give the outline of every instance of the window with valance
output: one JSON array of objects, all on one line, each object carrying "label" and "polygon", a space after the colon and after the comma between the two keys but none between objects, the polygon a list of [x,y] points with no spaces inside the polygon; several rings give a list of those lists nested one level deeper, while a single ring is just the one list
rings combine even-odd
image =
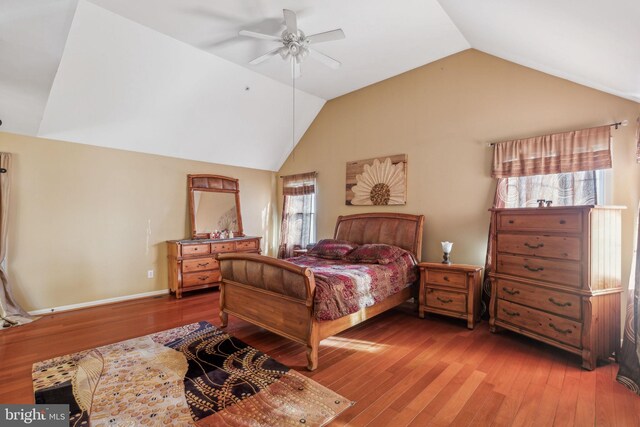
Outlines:
[{"label": "window with valance", "polygon": [[297,249],[302,249],[311,243],[315,241],[316,225],[316,171],[302,174],[291,175],[282,177],[283,181],[283,207],[280,234],[280,244],[278,250],[278,258],[288,258],[294,256],[293,251]]}]

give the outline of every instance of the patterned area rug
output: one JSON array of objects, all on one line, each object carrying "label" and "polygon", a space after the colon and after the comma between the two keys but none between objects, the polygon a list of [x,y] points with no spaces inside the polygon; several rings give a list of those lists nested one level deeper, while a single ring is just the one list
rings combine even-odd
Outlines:
[{"label": "patterned area rug", "polygon": [[320,426],[326,424],[351,405],[350,401],[280,363],[206,322],[201,322],[37,363],[33,367],[33,379],[36,404],[70,404],[70,426],[154,426],[292,426]]}]

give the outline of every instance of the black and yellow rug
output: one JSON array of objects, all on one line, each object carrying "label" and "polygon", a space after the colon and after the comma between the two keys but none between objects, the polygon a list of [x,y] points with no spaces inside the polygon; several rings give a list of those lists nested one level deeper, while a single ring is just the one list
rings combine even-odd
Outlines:
[{"label": "black and yellow rug", "polygon": [[97,426],[176,426],[180,425],[211,426],[288,426],[325,425],[353,403],[206,322],[201,322],[37,363],[33,367],[33,379],[36,404],[70,404],[70,426],[92,425]]}]

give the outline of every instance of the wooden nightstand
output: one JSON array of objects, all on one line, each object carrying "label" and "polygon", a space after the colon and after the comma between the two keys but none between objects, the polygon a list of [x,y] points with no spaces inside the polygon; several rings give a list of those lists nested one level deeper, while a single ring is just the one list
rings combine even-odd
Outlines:
[{"label": "wooden nightstand", "polygon": [[419,263],[420,275],[419,308],[419,318],[424,318],[425,312],[436,313],[458,318],[467,319],[467,328],[473,329],[480,316],[481,304],[482,274],[483,267],[459,264],[425,263]]}]

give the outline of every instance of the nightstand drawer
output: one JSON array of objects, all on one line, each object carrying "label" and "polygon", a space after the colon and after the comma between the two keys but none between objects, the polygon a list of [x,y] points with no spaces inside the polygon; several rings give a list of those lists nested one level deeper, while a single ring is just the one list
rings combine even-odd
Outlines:
[{"label": "nightstand drawer", "polygon": [[503,299],[539,309],[577,320],[581,320],[581,301],[580,296],[576,295],[518,283],[514,282],[497,279],[496,282],[497,298]]},{"label": "nightstand drawer", "polygon": [[530,231],[542,231],[565,232],[578,233],[582,231],[582,216],[580,212],[567,212],[563,213],[559,212],[522,213],[513,213],[501,212],[498,217],[498,230],[503,231],[509,230]]},{"label": "nightstand drawer", "polygon": [[430,269],[425,271],[425,279],[427,283],[435,284],[454,287],[458,288],[467,289],[467,276],[464,272],[456,271],[450,271],[432,270]]},{"label": "nightstand drawer", "polygon": [[212,253],[218,253],[233,252],[236,250],[235,247],[235,243],[231,242],[226,242],[224,243],[212,243],[211,245],[212,249]]},{"label": "nightstand drawer", "polygon": [[549,313],[506,301],[498,299],[496,317],[499,320],[510,323],[540,335],[545,336],[561,343],[576,347],[580,347],[581,339],[581,323],[560,317]]},{"label": "nightstand drawer", "polygon": [[187,273],[183,275],[183,287],[186,287],[202,285],[218,282],[221,280],[221,274],[219,270],[214,270],[210,271],[205,271],[201,272]]},{"label": "nightstand drawer", "polygon": [[426,294],[425,298],[427,307],[429,307],[461,313],[466,313],[467,309],[467,296],[465,293],[453,292],[426,287]]},{"label": "nightstand drawer", "polygon": [[183,260],[182,265],[182,272],[186,273],[198,271],[210,270],[219,268],[219,263],[215,258],[211,257],[201,258],[187,260]]},{"label": "nightstand drawer", "polygon": [[210,253],[210,245],[208,244],[195,244],[191,245],[183,245],[182,248],[182,255],[206,254]]},{"label": "nightstand drawer", "polygon": [[581,257],[581,239],[576,237],[552,236],[548,236],[537,234],[499,234],[497,237],[497,251],[503,253],[522,254],[520,255],[545,257],[579,261]]}]

